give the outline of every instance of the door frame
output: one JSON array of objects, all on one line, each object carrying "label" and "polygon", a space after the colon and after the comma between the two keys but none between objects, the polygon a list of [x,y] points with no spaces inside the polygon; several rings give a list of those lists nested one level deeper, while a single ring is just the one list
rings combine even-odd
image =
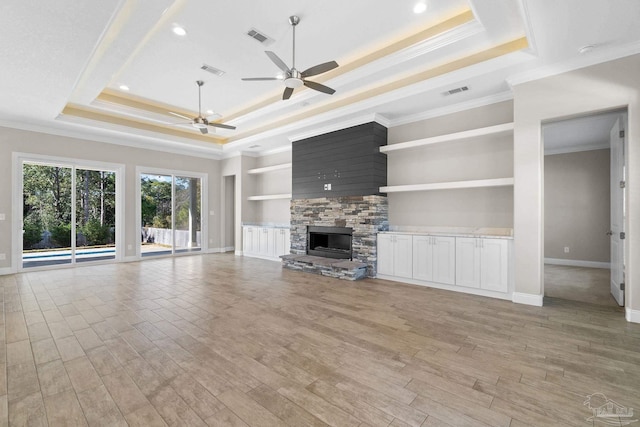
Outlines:
[{"label": "door frame", "polygon": [[[207,253],[209,248],[208,217],[208,174],[190,171],[186,171],[143,166],[136,166],[135,182],[135,193],[136,201],[135,205],[136,225],[135,256],[135,260],[150,259],[154,259],[172,256],[185,256],[197,254]],[[191,252],[175,253],[175,239],[173,239],[172,248],[172,253],[167,255],[159,255],[148,258],[143,258],[141,252],[140,231],[142,228],[141,184],[141,174],[158,175],[167,175],[191,178],[199,178],[201,182],[201,250],[196,252]],[[175,230],[175,219],[173,214],[174,206],[174,184],[172,178],[172,234]]]},{"label": "door frame", "polygon": [[[554,122],[592,115],[595,116],[602,113],[619,111],[622,125],[626,132],[624,140],[624,155],[625,178],[627,179],[629,175],[628,151],[629,138],[628,137],[628,128],[629,104],[623,106],[601,110],[587,111],[566,116],[561,116],[549,118],[539,122],[539,127],[541,158],[540,166],[541,176],[541,225],[541,266],[540,286],[541,292],[541,302],[540,306],[544,306],[545,286],[544,272],[545,266],[544,258],[545,230],[544,200],[545,202],[544,180],[545,176],[544,171],[544,163],[545,159],[544,148],[544,135],[543,128],[546,124]],[[628,250],[629,226],[628,222],[629,218],[629,214],[628,197],[625,196],[623,208],[626,214],[624,217],[624,226],[627,236],[623,248],[623,258],[627,259]],[[628,288],[625,288],[625,307],[627,303]],[[612,202],[609,199],[609,208]]]},{"label": "door frame", "polygon": [[[23,268],[22,261],[23,241],[22,237],[23,211],[23,167],[25,163],[33,163],[56,167],[69,167],[74,171],[78,169],[103,170],[116,173],[115,193],[116,191],[115,228],[116,252],[114,260],[85,261],[81,265],[101,264],[120,261],[124,258],[125,240],[124,220],[125,204],[124,186],[125,178],[125,168],[124,164],[104,162],[68,157],[54,156],[30,153],[12,152],[12,170],[13,179],[12,192],[13,207],[12,220],[12,247],[11,268],[12,272],[32,271],[76,267],[77,263],[64,264],[47,266]],[[72,188],[72,219],[75,208],[75,188]],[[75,239],[72,239],[72,249],[75,248]],[[72,233],[76,225],[72,222]]]}]

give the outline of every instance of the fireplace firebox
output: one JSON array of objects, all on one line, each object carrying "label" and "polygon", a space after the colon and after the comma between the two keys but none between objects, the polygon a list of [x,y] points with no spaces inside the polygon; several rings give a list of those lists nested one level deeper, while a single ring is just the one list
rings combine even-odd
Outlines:
[{"label": "fireplace firebox", "polygon": [[307,226],[307,254],[312,255],[330,258],[343,259],[352,259],[352,239],[353,229],[348,227],[336,227],[314,226]]}]

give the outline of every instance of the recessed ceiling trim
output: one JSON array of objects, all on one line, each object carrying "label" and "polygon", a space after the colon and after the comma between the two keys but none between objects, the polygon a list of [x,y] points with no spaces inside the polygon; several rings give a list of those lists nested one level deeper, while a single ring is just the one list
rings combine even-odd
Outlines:
[{"label": "recessed ceiling trim", "polygon": [[133,128],[146,131],[155,132],[167,135],[190,139],[217,144],[223,144],[227,142],[227,139],[211,134],[204,135],[197,133],[170,127],[166,127],[158,124],[151,124],[144,122],[122,117],[118,115],[106,113],[103,111],[98,111],[79,105],[67,104],[61,114],[102,122]]},{"label": "recessed ceiling trim", "polygon": [[229,139],[230,142],[256,135],[272,129],[302,120],[306,118],[350,105],[390,92],[439,76],[459,70],[463,68],[506,55],[527,48],[528,44],[526,38],[522,37],[467,56],[421,72],[415,73],[404,78],[375,87],[366,88],[355,94],[321,104],[297,114],[289,114],[284,118],[263,126],[242,133],[238,133]]},{"label": "recessed ceiling trim", "polygon": [[[341,66],[314,78],[319,83],[323,83],[357,69],[377,60],[439,35],[460,26],[473,21],[475,19],[471,10],[467,9],[461,13],[431,26],[423,30],[404,38],[381,47],[341,65]],[[247,115],[255,111],[268,106],[281,100],[281,95],[279,94],[267,98],[230,114],[225,117],[225,121],[230,121]],[[307,89],[301,88],[301,92]]]}]

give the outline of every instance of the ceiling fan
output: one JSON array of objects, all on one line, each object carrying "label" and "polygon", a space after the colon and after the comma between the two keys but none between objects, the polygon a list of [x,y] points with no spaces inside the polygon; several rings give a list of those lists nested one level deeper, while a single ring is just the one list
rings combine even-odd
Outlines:
[{"label": "ceiling fan", "polygon": [[282,60],[272,51],[264,51],[267,55],[278,68],[280,68],[284,74],[283,78],[272,77],[243,78],[242,80],[249,81],[283,80],[286,87],[283,93],[282,99],[286,100],[290,98],[295,88],[299,88],[303,85],[315,90],[331,95],[336,92],[335,90],[322,84],[307,80],[306,78],[324,73],[338,67],[338,64],[334,61],[324,63],[311,67],[304,71],[300,72],[295,67],[295,27],[300,23],[300,18],[294,15],[289,18],[289,22],[293,28],[293,51],[292,68],[287,67],[286,63]]},{"label": "ceiling fan", "polygon": [[[201,88],[204,84],[204,81],[200,80],[196,81],[196,83],[198,86],[198,116],[194,118],[190,118],[180,114],[176,113],[170,111],[169,113],[175,116],[183,118],[190,121],[191,125],[196,128],[203,134],[208,134],[208,126],[216,128],[228,129],[235,130],[237,127],[233,126],[220,123],[211,122],[206,118],[202,116],[201,109]],[[185,124],[183,123],[175,123],[178,124]]]}]

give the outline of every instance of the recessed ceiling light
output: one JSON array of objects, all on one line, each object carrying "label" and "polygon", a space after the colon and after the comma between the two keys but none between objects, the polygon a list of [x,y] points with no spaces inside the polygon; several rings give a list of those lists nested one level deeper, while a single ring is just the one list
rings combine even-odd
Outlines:
[{"label": "recessed ceiling light", "polygon": [[175,25],[172,30],[174,33],[175,34],[179,36],[185,36],[187,32],[186,31],[183,27],[179,26]]},{"label": "recessed ceiling light", "polygon": [[131,89],[126,85],[120,85],[119,88],[124,91],[128,91]]},{"label": "recessed ceiling light", "polygon": [[422,13],[426,11],[427,7],[426,1],[418,1],[420,2],[416,3],[413,9],[414,13],[418,14]]}]

